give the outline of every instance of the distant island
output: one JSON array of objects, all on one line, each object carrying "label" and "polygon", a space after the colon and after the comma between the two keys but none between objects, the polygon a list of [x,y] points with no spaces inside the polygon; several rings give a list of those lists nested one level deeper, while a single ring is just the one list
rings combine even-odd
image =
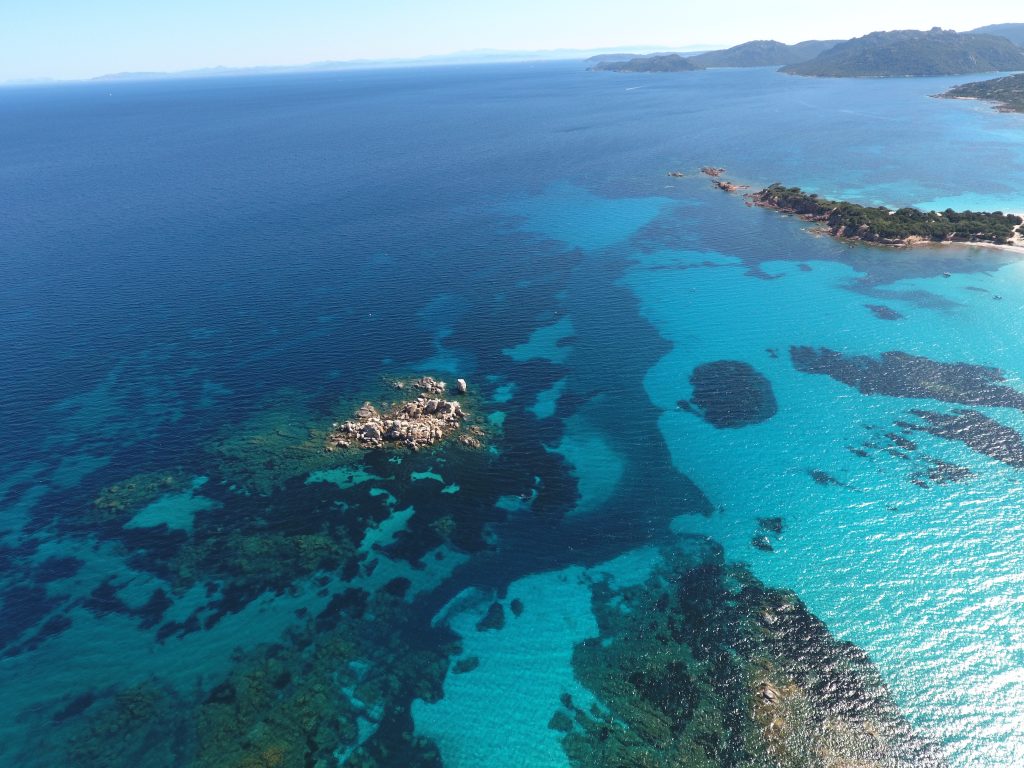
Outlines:
[{"label": "distant island", "polygon": [[1018,74],[985,81],[973,82],[957,86],[937,96],[941,98],[962,99],[973,99],[994,102],[997,110],[1007,112],[1024,112],[1024,74]]},{"label": "distant island", "polygon": [[585,59],[585,63],[593,65],[610,62],[625,62],[634,59],[650,58],[656,56],[666,56],[675,53],[682,55],[693,55],[683,51],[654,51],[656,52],[641,53],[619,52],[597,54]]},{"label": "distant island", "polygon": [[911,77],[968,74],[984,72],[1024,70],[1024,51],[1004,37],[985,34],[962,33],[934,28],[928,31],[908,30],[874,33],[837,44],[809,61],[785,66],[781,71],[797,75],[825,77]]},{"label": "distant island", "polygon": [[946,210],[942,212],[926,212],[910,207],[894,210],[826,199],[807,193],[796,187],[787,187],[776,183],[750,196],[755,205],[797,215],[807,221],[819,222],[832,237],[891,246],[906,246],[924,243],[961,242],[1019,246],[1023,244],[1021,228],[1024,219],[1012,214]]},{"label": "distant island", "polygon": [[623,61],[614,60],[610,61],[600,61],[591,68],[596,71],[628,72],[637,73],[656,73],[694,71],[704,69],[704,67],[693,64],[690,59],[673,53],[669,54],[638,57]]},{"label": "distant island", "polygon": [[823,41],[811,40],[789,45],[773,40],[757,40],[744,43],[727,49],[708,52],[689,57],[690,62],[703,68],[738,68],[779,66],[809,61],[842,41],[835,40]]}]

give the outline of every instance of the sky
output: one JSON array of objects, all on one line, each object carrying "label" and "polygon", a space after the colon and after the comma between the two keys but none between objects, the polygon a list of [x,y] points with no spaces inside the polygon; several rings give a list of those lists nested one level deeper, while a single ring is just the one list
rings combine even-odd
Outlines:
[{"label": "sky", "polygon": [[864,0],[825,4],[817,0],[518,0],[0,0],[0,81],[46,78],[77,79],[124,71],[176,71],[214,66],[296,65],[320,61],[409,58],[485,49],[529,50],[649,47],[672,50],[711,45],[724,47],[753,39],[776,39],[790,44],[805,39],[848,38],[881,29],[944,27],[962,31],[993,23],[1024,21],[1018,0],[931,0]]}]

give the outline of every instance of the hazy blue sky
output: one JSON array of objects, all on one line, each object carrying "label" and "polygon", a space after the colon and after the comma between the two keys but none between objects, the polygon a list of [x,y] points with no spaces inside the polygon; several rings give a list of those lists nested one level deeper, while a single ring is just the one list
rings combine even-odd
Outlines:
[{"label": "hazy blue sky", "polygon": [[77,78],[128,70],[174,70],[221,65],[297,64],[326,60],[409,57],[481,49],[521,49],[586,48],[639,45],[679,48],[700,43],[729,45],[751,39],[772,38],[792,43],[807,38],[846,38],[879,29],[943,27],[964,30],[989,23],[1024,21],[1018,1],[947,1],[857,0],[853,2],[727,0],[0,0],[0,80],[46,77]]}]

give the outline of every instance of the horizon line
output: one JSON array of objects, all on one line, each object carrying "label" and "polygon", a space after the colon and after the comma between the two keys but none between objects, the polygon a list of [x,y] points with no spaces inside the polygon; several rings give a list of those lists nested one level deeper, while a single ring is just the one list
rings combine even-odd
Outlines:
[{"label": "horizon line", "polygon": [[46,77],[13,79],[0,81],[0,87],[94,83],[151,79],[184,79],[251,74],[284,74],[306,70],[332,71],[346,69],[404,67],[420,65],[432,65],[483,63],[510,63],[536,61],[574,60],[578,55],[584,58],[599,54],[668,52],[683,53],[698,53],[722,49],[729,46],[703,43],[697,43],[679,46],[643,44],[633,45],[626,44],[588,48],[564,48],[523,50],[507,49],[476,49],[409,57],[342,59],[313,61],[295,64],[211,65],[179,70],[126,70],[85,77],[71,78]]}]

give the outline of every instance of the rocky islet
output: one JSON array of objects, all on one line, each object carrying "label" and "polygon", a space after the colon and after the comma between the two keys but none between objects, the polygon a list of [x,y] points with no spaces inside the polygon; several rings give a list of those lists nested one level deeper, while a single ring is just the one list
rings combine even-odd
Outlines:
[{"label": "rocky islet", "polygon": [[[483,427],[466,424],[470,417],[459,401],[446,399],[447,385],[444,381],[426,376],[408,383],[408,387],[419,392],[416,398],[379,406],[366,402],[354,412],[353,418],[334,426],[327,440],[328,450],[349,448],[354,446],[367,449],[378,449],[387,446],[398,446],[416,450],[439,443],[456,435],[461,444],[474,448],[482,447]],[[462,395],[468,394],[468,384],[461,378],[456,381],[455,391]],[[395,389],[406,390],[406,382],[395,382]]]}]

